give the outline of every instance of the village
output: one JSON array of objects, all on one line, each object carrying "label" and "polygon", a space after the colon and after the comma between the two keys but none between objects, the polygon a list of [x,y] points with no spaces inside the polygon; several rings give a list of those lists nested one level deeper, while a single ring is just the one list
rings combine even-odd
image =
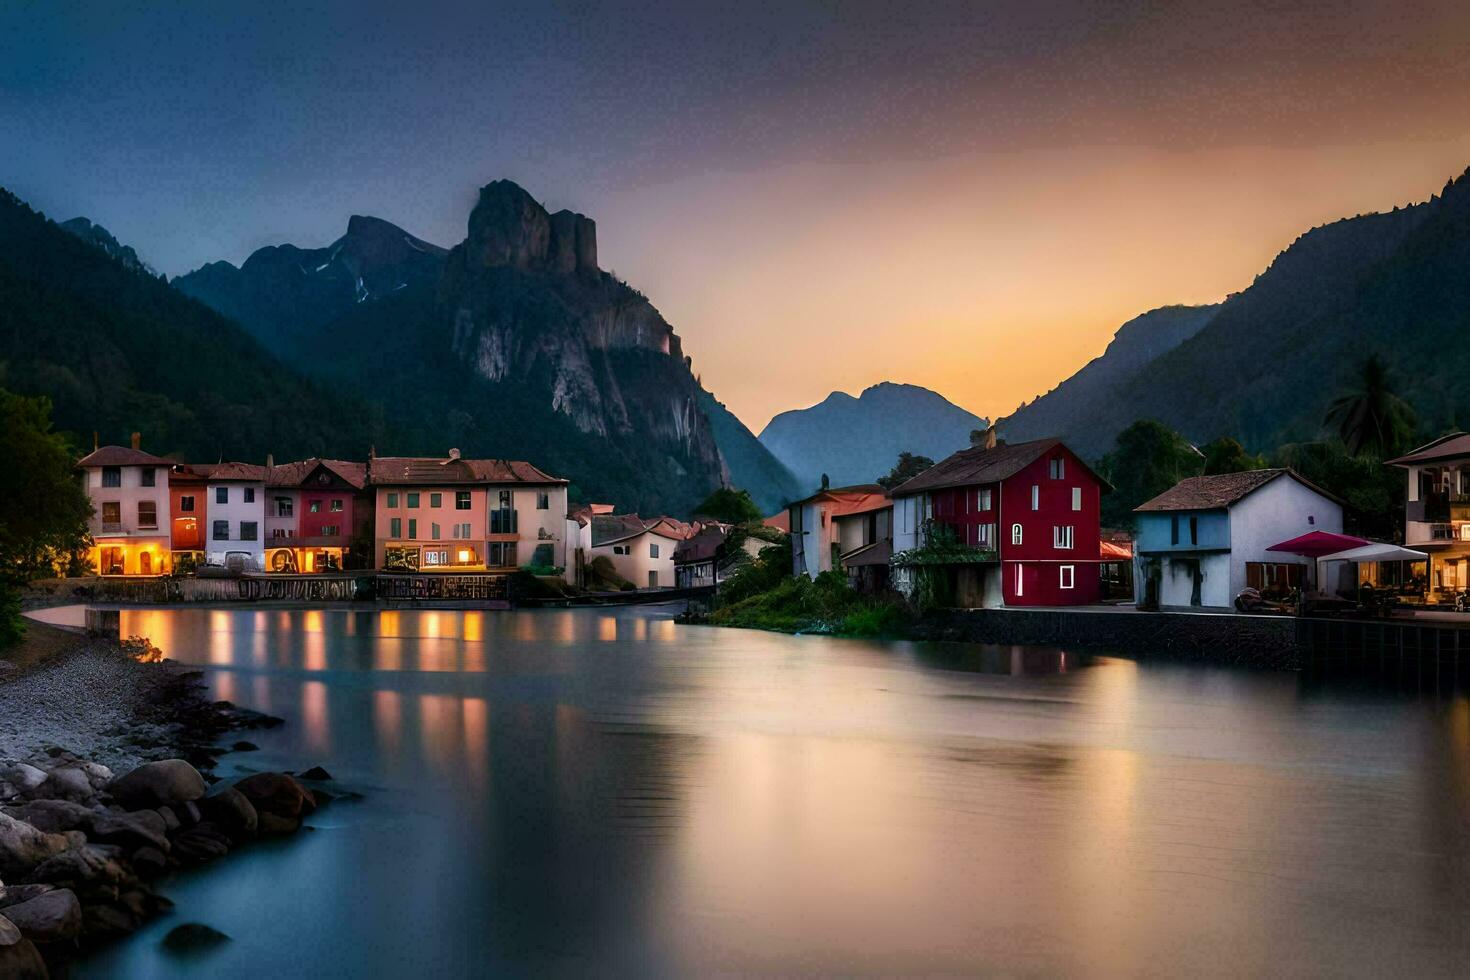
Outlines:
[{"label": "village", "polygon": [[[358,462],[332,459],[187,464],[146,453],[136,433],[130,446],[99,446],[77,463],[93,512],[87,564],[104,581],[195,578],[240,580],[381,574],[498,583],[521,572],[562,596],[619,594],[627,601],[650,601],[678,594],[717,593],[730,576],[776,544],[790,547],[791,576],[813,578],[838,571],[860,596],[897,595],[933,608],[1128,606],[1141,610],[1387,614],[1391,609],[1466,612],[1470,547],[1470,434],[1450,434],[1384,464],[1402,469],[1407,483],[1402,545],[1343,533],[1344,501],[1285,467],[1190,477],[1136,508],[1135,530],[1103,527],[1100,500],[1113,488],[1063,442],[1054,438],[1007,444],[991,428],[977,434],[973,444],[897,485],[827,486],[748,527],[698,513],[690,519],[620,513],[612,503],[568,503],[568,482],[525,461],[463,458],[452,448],[443,458],[377,456]],[[448,598],[505,597],[506,591],[442,588],[388,594]]]}]

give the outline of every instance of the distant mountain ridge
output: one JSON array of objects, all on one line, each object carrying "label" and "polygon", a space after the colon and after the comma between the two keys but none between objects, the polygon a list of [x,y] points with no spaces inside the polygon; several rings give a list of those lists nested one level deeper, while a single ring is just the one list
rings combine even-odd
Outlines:
[{"label": "distant mountain ridge", "polygon": [[760,442],[796,475],[807,493],[815,489],[825,473],[833,486],[870,483],[891,471],[900,452],[910,452],[937,460],[969,445],[970,431],[987,427],[988,421],[951,403],[940,394],[919,386],[885,382],[869,387],[856,397],[837,390],[811,408],[788,411],[775,416],[760,434]]},{"label": "distant mountain ridge", "polygon": [[1091,459],[1109,450],[1118,432],[1139,418],[1153,418],[1176,429],[1197,445],[1223,435],[1237,438],[1253,451],[1269,451],[1285,443],[1320,438],[1327,406],[1354,383],[1354,373],[1368,353],[1382,354],[1393,370],[1399,392],[1414,407],[1426,432],[1461,426],[1470,418],[1470,353],[1460,341],[1470,324],[1470,174],[1469,170],[1424,203],[1344,219],[1309,230],[1284,249],[1248,288],[1225,299],[1192,335],[1149,359],[1123,358],[1115,369],[1112,349],[1052,392],[997,423],[1002,436],[1017,440],[1043,434],[1061,436]]},{"label": "distant mountain ridge", "polygon": [[130,270],[157,276],[155,270],[141,260],[133,248],[122,244],[106,229],[84,217],[80,216],[58,223],[58,227],[94,245],[120,262]]}]

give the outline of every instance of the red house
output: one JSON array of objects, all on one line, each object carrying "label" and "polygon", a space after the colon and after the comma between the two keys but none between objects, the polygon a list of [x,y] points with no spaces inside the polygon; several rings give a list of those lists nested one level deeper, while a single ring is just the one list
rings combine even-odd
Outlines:
[{"label": "red house", "polygon": [[893,499],[894,585],[910,593],[921,575],[936,575],[948,601],[968,607],[1079,605],[1097,602],[1100,597],[1100,496],[1111,487],[1057,438],[1009,445],[996,441],[990,429],[985,443],[956,453],[891,491]]}]

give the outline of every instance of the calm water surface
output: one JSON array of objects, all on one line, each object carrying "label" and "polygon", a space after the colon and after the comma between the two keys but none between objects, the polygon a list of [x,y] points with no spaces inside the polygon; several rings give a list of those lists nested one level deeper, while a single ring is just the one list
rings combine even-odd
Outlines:
[{"label": "calm water surface", "polygon": [[[1422,696],[1325,684],[1296,675],[1150,664],[1043,649],[862,642],[677,626],[666,612],[220,611],[124,611],[123,634],[148,635],[172,657],[202,666],[216,695],[285,717],[285,727],[251,735],[263,751],[225,756],[220,772],[321,765],[367,798],[322,810],[311,833],[248,850],[166,884],[177,912],[85,964],[80,976],[700,975],[712,973],[1309,974],[1449,975],[1470,968],[1470,704],[1461,696]],[[200,959],[176,959],[159,950],[160,937],[180,921],[206,921],[235,940]]]}]

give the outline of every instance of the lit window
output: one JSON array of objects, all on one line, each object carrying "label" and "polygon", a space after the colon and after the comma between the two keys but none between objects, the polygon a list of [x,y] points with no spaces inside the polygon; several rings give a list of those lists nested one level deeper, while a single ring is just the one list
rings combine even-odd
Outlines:
[{"label": "lit window", "polygon": [[1022,524],[1016,523],[1012,525],[1011,534],[1011,541],[1013,545],[1021,545],[1023,538]]},{"label": "lit window", "polygon": [[1034,511],[1039,510],[1039,485],[1032,485],[1031,490],[1031,509]]},{"label": "lit window", "polygon": [[1023,566],[1016,564],[1015,587],[1015,592],[1018,597],[1023,595],[1024,591]]},{"label": "lit window", "polygon": [[1063,565],[1059,567],[1059,584],[1061,589],[1073,589],[1075,586],[1075,566],[1069,565]]},{"label": "lit window", "polygon": [[1082,510],[1082,487],[1072,487],[1072,510],[1077,511]]},{"label": "lit window", "polygon": [[120,502],[113,501],[102,503],[102,520],[104,524],[116,525],[121,523],[121,517]]}]

